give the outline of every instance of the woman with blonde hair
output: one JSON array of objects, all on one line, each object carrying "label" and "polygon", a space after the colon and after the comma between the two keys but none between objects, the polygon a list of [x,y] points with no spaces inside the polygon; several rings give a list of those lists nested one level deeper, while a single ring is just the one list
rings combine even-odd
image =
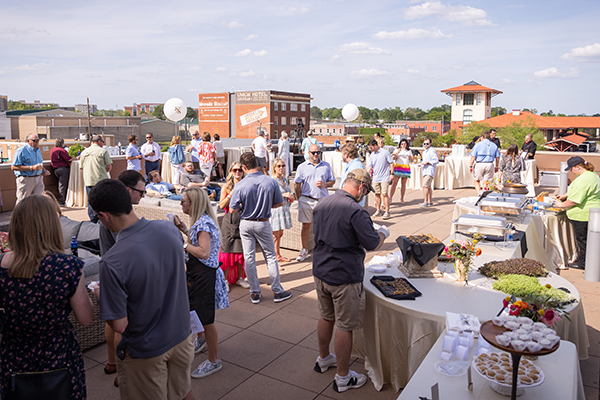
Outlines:
[{"label": "woman with blonde hair", "polygon": [[290,262],[290,260],[280,254],[280,244],[284,229],[292,229],[292,220],[290,210],[290,204],[294,201],[295,197],[289,185],[286,175],[286,165],[285,161],[277,157],[274,161],[271,176],[277,181],[280,190],[284,199],[284,205],[281,207],[272,209],[270,222],[272,227],[277,261],[280,262]]},{"label": "woman with blonde hair", "polygon": [[[76,318],[82,325],[89,325],[93,317],[92,303],[86,291],[83,272],[83,261],[71,255],[64,254],[63,239],[55,204],[47,197],[41,195],[27,196],[17,204],[12,212],[8,238],[11,252],[0,255],[0,295],[4,309],[2,337],[0,344],[0,393],[3,398],[19,398],[22,388],[19,377],[21,373],[53,372],[58,375],[64,374],[65,379],[63,387],[69,393],[50,391],[42,392],[42,396],[49,398],[63,398],[82,399],[86,397],[85,375],[83,358],[73,327],[67,318],[72,309]],[[40,383],[40,389],[49,389]]]},{"label": "woman with blonde hair", "polygon": [[195,221],[189,230],[181,221],[177,221],[177,227],[188,236],[188,240],[184,247],[187,254],[186,260],[188,288],[188,294],[190,305],[190,310],[196,312],[205,330],[205,340],[200,333],[194,343],[195,353],[199,353],[204,348],[205,344],[208,349],[208,359],[199,365],[192,373],[192,378],[202,378],[210,375],[220,370],[222,365],[217,353],[218,341],[218,332],[214,323],[215,317],[215,309],[221,309],[229,307],[229,302],[224,275],[219,266],[218,253],[221,240],[217,220],[206,191],[199,187],[190,187],[184,192],[181,202],[183,213],[189,215],[191,221]]},{"label": "woman with blonde hair", "polygon": [[392,157],[394,160],[394,169],[390,193],[390,201],[391,203],[399,180],[401,184],[400,192],[401,198],[401,204],[404,204],[407,182],[411,175],[410,164],[413,160],[413,156],[406,138],[403,138],[400,142],[398,148],[392,153]]},{"label": "woman with blonde hair", "polygon": [[184,173],[185,158],[182,146],[181,145],[181,137],[176,135],[172,137],[170,146],[168,150],[171,165],[171,169],[172,183],[178,185],[180,181],[180,177],[182,173]]},{"label": "woman with blonde hair", "polygon": [[243,179],[245,175],[239,162],[233,162],[229,169],[229,173],[226,180],[226,185],[222,188],[219,206],[225,211],[221,227],[221,247],[219,253],[219,259],[223,271],[227,276],[227,281],[232,285],[236,284],[242,288],[249,289],[249,284],[245,279],[246,277],[244,267],[245,263],[241,238],[239,230],[240,219],[239,214],[229,212],[229,204],[232,192],[236,184]]}]

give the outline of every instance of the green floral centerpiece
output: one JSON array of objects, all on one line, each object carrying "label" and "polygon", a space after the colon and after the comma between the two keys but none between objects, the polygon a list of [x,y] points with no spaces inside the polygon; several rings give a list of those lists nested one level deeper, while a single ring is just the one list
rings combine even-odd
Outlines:
[{"label": "green floral centerpiece", "polygon": [[563,304],[567,304],[576,301],[573,296],[562,290],[553,287],[549,284],[541,285],[536,277],[521,275],[510,274],[510,275],[501,276],[493,285],[493,289],[495,289],[514,296],[522,298],[534,297],[536,296],[546,298],[550,301],[555,301]]}]

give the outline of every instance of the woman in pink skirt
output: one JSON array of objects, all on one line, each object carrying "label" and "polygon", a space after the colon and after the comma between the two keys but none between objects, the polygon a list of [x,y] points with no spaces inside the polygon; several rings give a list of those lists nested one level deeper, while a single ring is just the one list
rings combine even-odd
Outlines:
[{"label": "woman in pink skirt", "polygon": [[406,189],[406,183],[411,174],[410,164],[413,160],[413,157],[409,147],[407,139],[402,139],[400,142],[399,147],[393,152],[392,157],[394,160],[394,171],[392,180],[392,184],[390,192],[390,202],[392,202],[399,179],[401,182],[401,186],[400,190],[401,194],[401,204],[404,204],[404,200]]}]

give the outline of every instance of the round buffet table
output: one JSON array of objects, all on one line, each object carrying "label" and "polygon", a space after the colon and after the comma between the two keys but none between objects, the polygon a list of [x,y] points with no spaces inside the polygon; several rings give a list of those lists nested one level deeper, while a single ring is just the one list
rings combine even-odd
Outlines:
[{"label": "round buffet table", "polygon": [[[446,312],[472,314],[482,322],[489,320],[499,312],[506,294],[492,289],[493,280],[486,278],[475,272],[471,273],[468,286],[455,280],[452,264],[439,263],[438,269],[448,271],[443,278],[408,279],[423,295],[412,301],[406,300],[400,301],[387,298],[369,281],[373,275],[390,275],[396,277],[405,277],[397,268],[388,268],[384,274],[374,274],[365,269],[364,285],[366,294],[366,309],[363,329],[354,332],[353,355],[364,359],[368,374],[377,390],[381,390],[385,383],[390,383],[396,392],[404,387],[421,364],[445,328]],[[589,342],[583,309],[578,290],[567,280],[552,273],[549,277],[540,279],[545,283],[567,288],[578,301],[567,308],[570,313],[570,321],[564,318],[556,323],[555,328],[563,340],[568,340],[576,345],[579,358],[584,359],[588,357],[587,349]],[[483,252],[482,256],[476,258],[475,266],[478,267],[485,262],[495,259],[515,258],[520,252],[519,244],[513,243],[505,249],[497,244],[483,242],[481,245]]]}]

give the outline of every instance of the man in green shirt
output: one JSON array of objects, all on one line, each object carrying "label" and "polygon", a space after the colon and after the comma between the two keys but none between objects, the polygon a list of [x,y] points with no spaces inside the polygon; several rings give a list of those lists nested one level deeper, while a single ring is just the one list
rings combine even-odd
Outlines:
[{"label": "man in green shirt", "polygon": [[[108,173],[112,168],[112,160],[108,152],[103,147],[105,143],[101,135],[94,135],[92,138],[92,144],[88,148],[81,152],[80,159],[80,167],[83,171],[83,177],[86,188],[86,194],[88,194],[92,187],[96,185],[101,180],[109,178]],[[95,222],[94,217],[95,215],[88,202],[88,215],[91,221]]]}]

